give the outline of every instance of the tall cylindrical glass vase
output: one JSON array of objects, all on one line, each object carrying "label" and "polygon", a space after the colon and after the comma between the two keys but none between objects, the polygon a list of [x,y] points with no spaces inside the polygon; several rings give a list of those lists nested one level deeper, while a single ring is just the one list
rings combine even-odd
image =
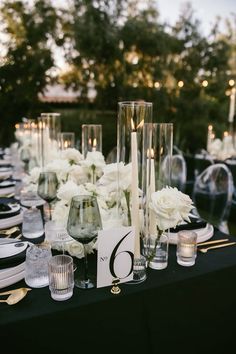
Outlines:
[{"label": "tall cylindrical glass vase", "polygon": [[136,101],[118,102],[118,115],[117,138],[117,151],[118,173],[119,207],[119,211],[122,216],[124,226],[125,225],[132,225],[135,230],[135,244],[134,259],[140,259],[140,235],[142,223],[142,212],[140,200],[140,191],[142,187],[142,157],[143,129],[144,123],[152,121],[152,102]]},{"label": "tall cylindrical glass vase", "polygon": [[[173,144],[173,123],[151,123],[144,124],[143,137],[143,154],[142,171],[143,175],[142,180],[143,181],[142,186],[143,195],[142,202],[144,213],[144,220],[142,232],[142,253],[148,258],[153,251],[153,245],[158,235],[156,224],[156,217],[154,211],[149,208],[152,193],[171,185],[171,168]],[[152,266],[155,269],[164,269],[167,265],[166,260],[164,265],[160,264]],[[155,260],[164,259],[162,257],[155,256]],[[165,242],[168,242],[168,237],[165,236]],[[168,235],[168,230],[165,230],[165,235]],[[163,248],[168,251],[168,245]],[[157,247],[157,253],[160,248],[162,247]],[[168,253],[165,258],[168,259]],[[162,238],[164,238],[163,233]]]}]

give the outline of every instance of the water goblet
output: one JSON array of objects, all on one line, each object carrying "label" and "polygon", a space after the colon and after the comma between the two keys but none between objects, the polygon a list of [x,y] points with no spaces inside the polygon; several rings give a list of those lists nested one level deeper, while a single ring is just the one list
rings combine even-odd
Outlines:
[{"label": "water goblet", "polygon": [[94,283],[88,275],[88,259],[87,254],[86,245],[97,237],[98,229],[99,231],[102,227],[101,219],[96,197],[87,195],[80,195],[72,198],[69,214],[67,226],[67,230],[70,236],[84,245],[84,279],[78,279],[80,278],[75,279],[75,284],[78,288],[87,289],[95,287]]},{"label": "water goblet", "polygon": [[59,183],[55,172],[41,172],[39,177],[38,184],[38,189],[37,191],[39,196],[47,202],[49,206],[49,216],[50,220],[52,219],[51,204],[51,202],[55,200],[56,199],[57,191]]}]

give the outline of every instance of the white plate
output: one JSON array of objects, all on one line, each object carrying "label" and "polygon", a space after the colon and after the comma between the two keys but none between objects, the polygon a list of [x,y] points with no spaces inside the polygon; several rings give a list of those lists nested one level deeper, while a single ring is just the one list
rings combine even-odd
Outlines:
[{"label": "white plate", "polygon": [[11,177],[13,172],[11,171],[8,171],[4,172],[0,172],[0,179],[4,179],[9,178]]},{"label": "white plate", "polygon": [[0,219],[0,230],[3,229],[20,224],[21,222],[22,224],[23,218],[23,211],[21,211],[20,214],[18,214],[12,217],[3,219]]},{"label": "white plate", "polygon": [[42,199],[37,199],[39,200],[21,200],[21,205],[27,207],[37,206],[41,206],[45,204],[47,202]]},{"label": "white plate", "polygon": [[18,274],[18,273],[23,271],[25,268],[25,262],[22,263],[14,267],[7,268],[3,269],[0,270],[0,281],[6,278],[9,278],[11,276]]},{"label": "white plate", "polygon": [[5,166],[11,164],[11,159],[4,159],[2,160],[1,158],[0,162],[0,166]]},{"label": "white plate", "polygon": [[13,275],[8,277],[1,280],[0,281],[0,288],[3,288],[11,285],[16,283],[21,280],[24,279],[25,274],[25,270],[23,270]]},{"label": "white plate", "polygon": [[[197,233],[197,243],[203,242],[209,239],[213,236],[214,232],[214,228],[211,224],[207,224],[205,228],[198,229],[192,230],[190,231],[193,231]],[[169,233],[169,243],[172,244],[177,244],[177,233]]]},{"label": "white plate", "polygon": [[20,210],[20,204],[16,203],[8,203],[7,205],[12,209],[10,210],[4,211],[0,211],[0,215],[4,216],[4,214],[9,214],[17,212]]},{"label": "white plate", "polygon": [[15,192],[15,188],[13,185],[12,187],[4,188],[0,188],[0,197],[5,195],[7,194],[11,194]]},{"label": "white plate", "polygon": [[0,166],[0,170],[1,174],[3,172],[11,172],[12,171],[12,167],[2,166]]},{"label": "white plate", "polygon": [[20,254],[25,251],[28,246],[28,242],[26,241],[17,241],[15,242],[5,243],[1,243],[0,246],[0,259],[4,259]]},{"label": "white plate", "polygon": [[15,181],[3,180],[5,181],[0,182],[0,188],[14,187],[15,185]]}]

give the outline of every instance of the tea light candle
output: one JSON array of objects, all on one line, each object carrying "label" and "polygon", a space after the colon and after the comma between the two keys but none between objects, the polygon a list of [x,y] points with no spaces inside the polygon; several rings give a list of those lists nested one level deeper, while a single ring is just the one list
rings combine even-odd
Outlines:
[{"label": "tea light candle", "polygon": [[192,243],[181,243],[179,247],[179,254],[183,257],[193,257],[195,253],[195,245]]},{"label": "tea light candle", "polygon": [[92,151],[96,151],[97,144],[97,140],[98,139],[94,138],[93,141]]},{"label": "tea light candle", "polygon": [[55,284],[57,289],[60,290],[67,289],[68,287],[68,283],[67,274],[65,273],[55,273],[54,276]]}]

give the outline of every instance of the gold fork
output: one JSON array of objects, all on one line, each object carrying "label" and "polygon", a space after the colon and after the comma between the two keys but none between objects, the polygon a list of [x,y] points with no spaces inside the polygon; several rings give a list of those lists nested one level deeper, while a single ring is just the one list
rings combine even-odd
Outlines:
[{"label": "gold fork", "polygon": [[0,234],[6,235],[9,236],[15,232],[20,230],[19,227],[13,227],[9,229],[6,229],[0,230]]},{"label": "gold fork", "polygon": [[200,248],[197,250],[203,253],[207,253],[209,251],[207,250],[215,249],[223,247],[232,246],[230,245],[235,245],[236,243],[236,242],[230,242],[232,243],[227,243],[218,245],[212,246],[205,248]]}]

